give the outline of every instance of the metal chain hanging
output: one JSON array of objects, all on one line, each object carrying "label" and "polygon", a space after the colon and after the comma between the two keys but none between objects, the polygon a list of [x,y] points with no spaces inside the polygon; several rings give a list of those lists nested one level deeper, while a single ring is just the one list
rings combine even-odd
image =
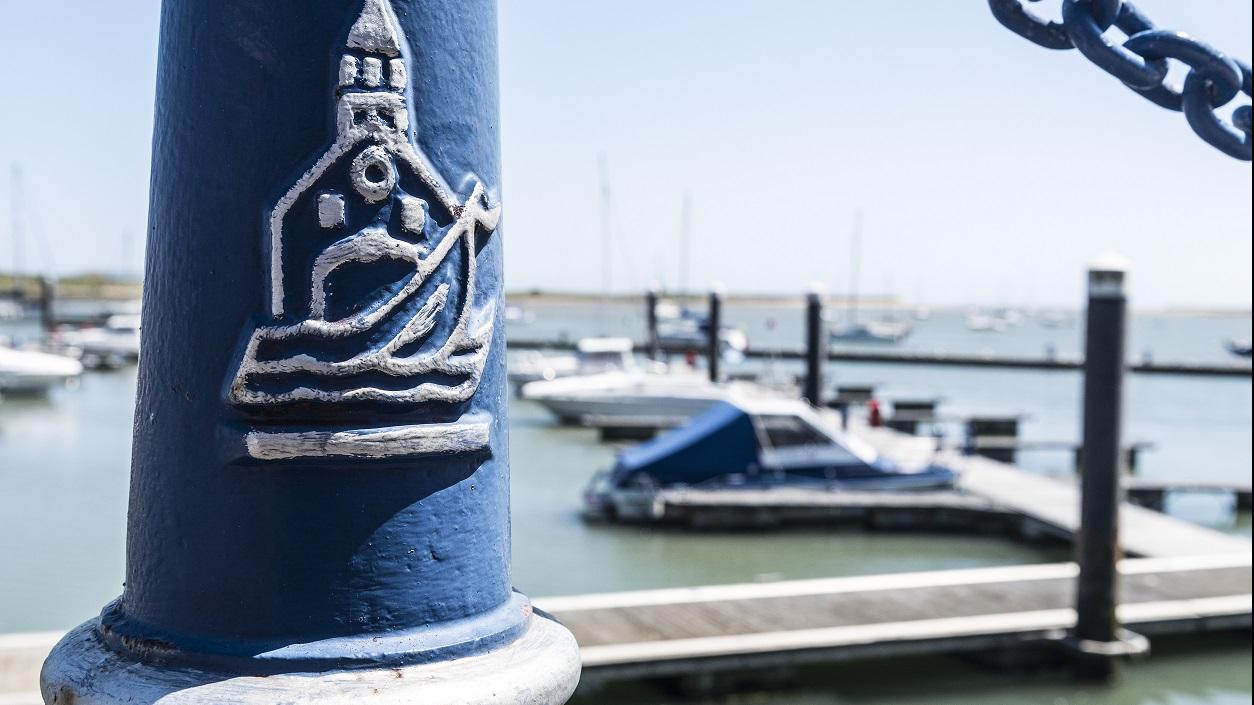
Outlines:
[{"label": "metal chain hanging", "polygon": [[[1165,108],[1183,113],[1194,132],[1211,145],[1233,158],[1251,161],[1251,106],[1247,104],[1236,107],[1229,121],[1218,112],[1239,95],[1251,96],[1251,68],[1247,63],[1234,59],[1185,33],[1158,29],[1129,2],[1122,0],[1062,0],[1062,23],[1047,21],[1029,11],[1022,0],[988,0],[993,14],[1006,27],[1042,47],[1058,50],[1077,49],[1092,62],[1150,101]],[[1178,60],[1189,67],[1181,89],[1167,85],[1168,59]],[[1112,26],[1128,36],[1121,44],[1105,34]]]}]

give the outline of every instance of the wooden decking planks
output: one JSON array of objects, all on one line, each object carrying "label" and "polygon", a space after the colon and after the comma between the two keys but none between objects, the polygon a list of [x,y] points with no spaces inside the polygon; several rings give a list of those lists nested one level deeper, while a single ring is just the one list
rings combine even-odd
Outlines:
[{"label": "wooden decking planks", "polygon": [[[1038,640],[1056,635],[1075,621],[1071,606],[1076,570],[1074,564],[1039,565],[609,594],[537,600],[537,606],[556,615],[579,639],[587,670],[627,668],[633,675],[683,675],[719,667],[712,659],[734,657],[738,665],[753,665],[755,656],[778,664],[792,652],[821,650],[825,659],[874,649],[883,654],[957,651],[1016,640]],[[1143,626],[1153,631],[1249,626],[1251,580],[1249,556],[1230,555],[1189,559],[1135,559],[1122,562],[1122,615],[1132,627]]]}]

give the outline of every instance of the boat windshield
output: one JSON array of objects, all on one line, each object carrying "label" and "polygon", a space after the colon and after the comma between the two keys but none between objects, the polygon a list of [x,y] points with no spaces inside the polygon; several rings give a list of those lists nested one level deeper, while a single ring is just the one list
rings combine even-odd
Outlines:
[{"label": "boat windshield", "polygon": [[786,415],[764,415],[758,417],[758,424],[769,448],[778,449],[806,446],[824,446],[832,444],[832,440],[826,435],[799,417]]},{"label": "boat windshield", "polygon": [[626,366],[627,355],[619,351],[608,351],[604,352],[590,352],[581,353],[580,358],[581,363],[589,367],[609,368],[614,367],[622,367]]}]

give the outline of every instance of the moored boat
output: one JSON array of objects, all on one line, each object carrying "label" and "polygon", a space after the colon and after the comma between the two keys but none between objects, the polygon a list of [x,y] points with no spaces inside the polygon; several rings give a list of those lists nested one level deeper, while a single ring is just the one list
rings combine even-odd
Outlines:
[{"label": "moored boat", "polygon": [[89,326],[56,331],[50,336],[49,346],[53,351],[75,357],[91,368],[114,367],[137,361],[140,349],[140,318],[138,314],[112,314],[105,319],[103,326]]},{"label": "moored boat", "polygon": [[548,355],[535,351],[531,351],[512,360],[510,365],[509,379],[516,392],[531,381],[551,380],[579,375],[589,375],[618,370],[632,370],[637,368],[633,352],[633,343],[629,338],[615,337],[597,337],[578,340],[574,354]]},{"label": "moored boat", "polygon": [[727,401],[795,397],[795,390],[781,390],[753,382],[737,381],[715,383],[696,371],[677,370],[664,374],[654,374],[638,370],[612,372],[530,383],[522,387],[521,396],[546,408],[566,424],[581,424],[591,419],[628,421],[645,418],[658,428],[677,425],[721,402]]},{"label": "moored boat", "polygon": [[63,356],[36,351],[15,348],[0,344],[0,395],[12,396],[42,394],[57,386],[62,386],[80,376],[83,371],[83,365],[76,360]]},{"label": "moored boat", "polygon": [[647,506],[654,491],[677,488],[695,488],[733,491],[777,487],[805,487],[823,491],[921,491],[953,488],[957,478],[955,471],[931,463],[907,468],[876,453],[869,445],[829,424],[805,403],[795,400],[743,400],[736,403],[718,403],[686,425],[621,453],[612,469],[595,477],[584,496],[587,514],[614,517]]},{"label": "moored boat", "polygon": [[973,312],[967,314],[965,318],[965,322],[968,329],[973,332],[1005,332],[1009,326],[1008,321],[995,315]]}]

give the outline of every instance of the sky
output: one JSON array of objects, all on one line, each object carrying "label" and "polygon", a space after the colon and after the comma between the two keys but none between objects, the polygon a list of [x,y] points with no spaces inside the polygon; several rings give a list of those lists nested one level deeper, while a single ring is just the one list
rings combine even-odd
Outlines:
[{"label": "sky", "polygon": [[[851,290],[851,233],[857,212],[864,221],[858,291],[932,305],[1077,305],[1083,296],[1083,266],[1105,251],[1119,251],[1134,263],[1129,286],[1136,306],[1251,307],[1251,168],[1201,143],[1180,116],[1146,102],[1075,53],[1043,50],[1000,27],[982,0],[856,2],[852,0],[500,0],[500,35],[507,288],[600,291],[605,286],[602,182],[609,190],[611,290],[640,291],[652,283],[701,290],[719,282],[731,293],[797,294],[814,282],[837,294]],[[70,274],[85,271],[140,272],[145,229],[159,1],[0,0],[0,45],[7,47],[8,84],[0,101],[0,235],[0,271],[13,267],[12,222],[22,231],[24,269]],[[1161,27],[1186,31],[1247,62],[1251,57],[1251,4],[1219,0],[1141,0],[1137,6]],[[681,272],[684,198],[691,198],[690,267]],[[12,168],[21,171],[15,220]]]}]

